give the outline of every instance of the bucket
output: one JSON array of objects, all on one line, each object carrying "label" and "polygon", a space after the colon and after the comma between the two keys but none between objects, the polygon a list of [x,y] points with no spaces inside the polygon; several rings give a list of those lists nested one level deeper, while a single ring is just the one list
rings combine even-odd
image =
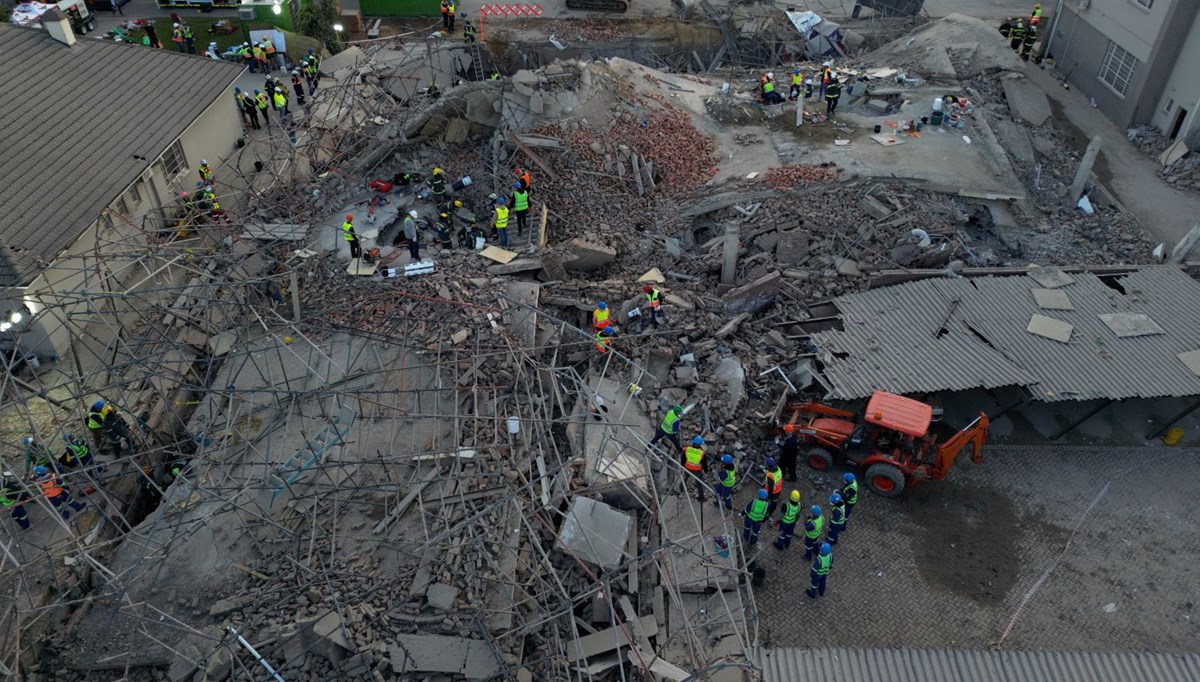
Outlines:
[{"label": "bucket", "polygon": [[879,134],[881,131],[882,126],[880,124],[876,124],[875,126],[874,124],[874,133]]},{"label": "bucket", "polygon": [[930,120],[930,125],[934,126],[938,126],[942,125],[944,116],[943,112],[939,110],[934,110],[931,115]]},{"label": "bucket", "polygon": [[1166,432],[1162,439],[1165,446],[1173,446],[1180,443],[1184,434],[1184,429],[1177,427],[1173,427]]},{"label": "bucket", "polygon": [[506,419],[507,431],[510,434],[517,434],[520,430],[520,419],[515,416],[511,416]]},{"label": "bucket", "polygon": [[471,186],[473,181],[470,176],[465,176],[452,184],[452,189],[455,191],[461,191],[467,187]]},{"label": "bucket", "polygon": [[960,119],[959,115],[956,113],[951,113],[947,120],[948,125],[953,128],[958,126],[958,123]]},{"label": "bucket", "polygon": [[[35,370],[40,367],[40,362],[36,354],[30,353],[24,356],[25,363],[32,369]],[[1181,432],[1180,436],[1182,436],[1182,429]]]}]

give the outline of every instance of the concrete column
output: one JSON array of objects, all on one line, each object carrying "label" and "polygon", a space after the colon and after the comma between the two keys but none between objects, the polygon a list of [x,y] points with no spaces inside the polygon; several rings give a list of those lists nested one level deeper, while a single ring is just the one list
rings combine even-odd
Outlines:
[{"label": "concrete column", "polygon": [[1102,142],[1100,136],[1095,136],[1090,141],[1072,185],[1068,202],[1071,207],[1075,206],[1082,195],[1093,166],[1102,146]]},{"label": "concrete column", "polygon": [[800,92],[796,99],[796,119],[795,124],[797,128],[803,125],[803,121],[804,86],[802,83]]},{"label": "concrete column", "polygon": [[1173,264],[1184,264],[1200,242],[1200,222],[1198,222],[1177,244],[1172,250],[1167,261]]},{"label": "concrete column", "polygon": [[725,226],[721,278],[721,284],[733,284],[736,276],[737,261],[740,248],[740,230],[737,223],[731,222]]},{"label": "concrete column", "polygon": [[298,273],[293,270],[290,274],[290,283],[294,322],[300,322],[301,314]]}]

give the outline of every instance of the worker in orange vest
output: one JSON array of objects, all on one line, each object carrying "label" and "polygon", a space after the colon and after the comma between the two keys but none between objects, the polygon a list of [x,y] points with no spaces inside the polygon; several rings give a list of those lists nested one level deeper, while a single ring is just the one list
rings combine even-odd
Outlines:
[{"label": "worker in orange vest", "polygon": [[454,0],[449,0],[447,4],[448,26],[448,31],[453,33],[455,28],[455,21],[456,9]]},{"label": "worker in orange vest", "polygon": [[440,11],[442,16],[443,26],[445,29],[449,30],[449,4],[448,0],[441,0],[440,5]]},{"label": "worker in orange vest", "polygon": [[84,508],[83,504],[73,500],[69,491],[58,482],[56,475],[52,473],[44,466],[35,467],[35,472],[44,495],[59,512],[64,520],[68,520],[71,512],[61,507],[64,503],[77,512]]},{"label": "worker in orange vest", "polygon": [[769,492],[767,516],[772,516],[778,504],[779,499],[783,489],[783,474],[774,458],[769,457],[766,461],[766,471],[763,488]]},{"label": "worker in orange vest", "polygon": [[531,175],[525,170],[519,167],[514,169],[514,174],[518,182],[522,184],[522,189],[528,192],[531,188]]},{"label": "worker in orange vest", "polygon": [[662,320],[661,297],[661,293],[657,288],[650,284],[644,285],[643,290],[647,298],[648,308],[648,314],[641,316],[639,332],[644,328],[648,320],[653,326],[658,327]]},{"label": "worker in orange vest", "polygon": [[596,306],[592,314],[594,331],[599,331],[611,326],[610,319],[610,312],[605,301],[599,301]]},{"label": "worker in orange vest", "polygon": [[692,441],[691,445],[685,448],[681,462],[686,471],[694,477],[697,499],[700,503],[704,501],[705,480],[708,467],[708,462],[703,449],[704,441],[701,436],[695,436]]},{"label": "worker in orange vest", "polygon": [[615,331],[610,327],[605,327],[597,332],[595,335],[595,344],[597,349],[602,356],[607,353],[611,344],[611,337]]}]

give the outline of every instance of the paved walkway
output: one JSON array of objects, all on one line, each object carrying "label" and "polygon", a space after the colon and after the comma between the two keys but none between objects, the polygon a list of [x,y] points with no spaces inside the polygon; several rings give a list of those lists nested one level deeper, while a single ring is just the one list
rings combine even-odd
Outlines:
[{"label": "paved walkway", "polygon": [[1103,141],[1101,156],[1095,167],[1096,173],[1130,213],[1136,217],[1153,237],[1173,247],[1200,219],[1200,195],[1179,190],[1166,183],[1157,173],[1160,166],[1156,161],[1139,151],[1125,136],[1125,131],[1117,126],[1098,109],[1092,108],[1084,95],[1076,90],[1063,90],[1060,81],[1049,72],[1032,66],[1027,70],[1030,80],[1041,87],[1071,125],[1078,129],[1084,137],[1080,142],[1081,149],[1092,136],[1099,135]]}]

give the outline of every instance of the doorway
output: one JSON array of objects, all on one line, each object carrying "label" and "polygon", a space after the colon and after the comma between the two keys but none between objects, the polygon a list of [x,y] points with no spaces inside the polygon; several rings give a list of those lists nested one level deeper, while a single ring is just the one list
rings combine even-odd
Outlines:
[{"label": "doorway", "polygon": [[1183,124],[1189,112],[1184,107],[1178,107],[1175,117],[1170,127],[1169,139],[1174,140],[1176,139],[1180,132]]}]

